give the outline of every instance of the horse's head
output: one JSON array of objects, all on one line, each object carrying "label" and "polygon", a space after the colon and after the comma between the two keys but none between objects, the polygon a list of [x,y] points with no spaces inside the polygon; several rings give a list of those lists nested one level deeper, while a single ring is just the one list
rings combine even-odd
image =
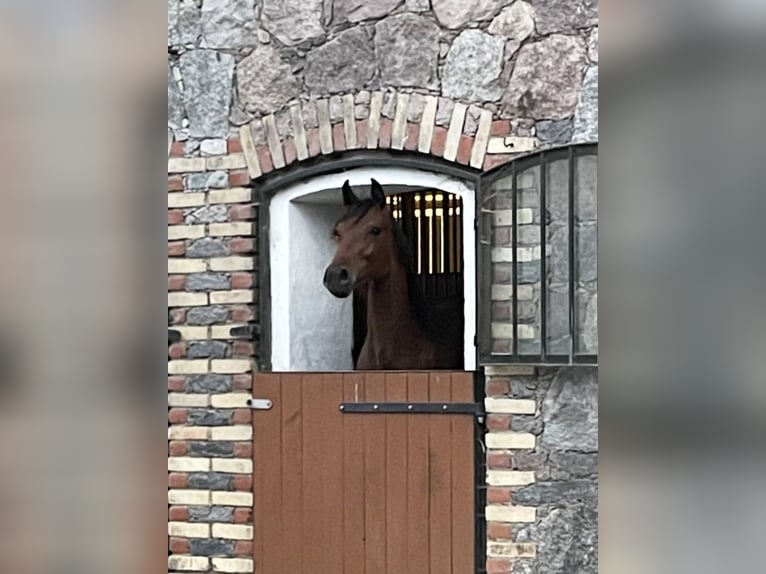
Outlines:
[{"label": "horse's head", "polygon": [[376,180],[371,179],[371,195],[370,199],[359,199],[353,192],[347,180],[342,187],[343,200],[346,211],[336,224],[332,233],[338,245],[334,259],[327,268],[324,277],[324,285],[335,297],[344,298],[348,296],[358,287],[388,276],[396,250],[393,217],[381,186]]}]

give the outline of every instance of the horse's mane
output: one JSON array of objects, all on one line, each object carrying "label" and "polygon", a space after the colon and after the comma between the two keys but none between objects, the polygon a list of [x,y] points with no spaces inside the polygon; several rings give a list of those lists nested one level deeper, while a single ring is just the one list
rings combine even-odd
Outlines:
[{"label": "horse's mane", "polygon": [[[429,338],[433,338],[435,334],[432,319],[432,315],[429,303],[422,290],[418,276],[415,270],[414,259],[407,238],[398,222],[394,218],[392,227],[393,231],[398,260],[404,267],[406,274],[408,298],[411,315],[418,325]],[[354,218],[354,223],[358,223],[367,213],[371,209],[378,206],[372,199],[364,199],[352,204],[336,224]]]}]

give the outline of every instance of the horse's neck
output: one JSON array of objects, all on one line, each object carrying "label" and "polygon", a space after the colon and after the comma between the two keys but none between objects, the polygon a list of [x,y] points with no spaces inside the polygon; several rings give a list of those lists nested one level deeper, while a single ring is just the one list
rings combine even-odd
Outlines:
[{"label": "horse's neck", "polygon": [[367,291],[367,339],[378,348],[395,347],[411,337],[419,336],[420,329],[412,316],[409,299],[406,270],[401,264],[395,264],[391,274],[386,279],[370,284]]}]

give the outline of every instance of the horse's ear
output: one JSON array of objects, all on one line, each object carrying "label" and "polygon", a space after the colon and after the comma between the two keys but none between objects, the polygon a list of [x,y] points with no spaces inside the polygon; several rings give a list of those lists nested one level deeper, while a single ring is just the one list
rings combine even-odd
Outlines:
[{"label": "horse's ear", "polygon": [[347,207],[358,202],[358,198],[354,194],[349,182],[347,179],[342,186],[343,204]]},{"label": "horse's ear", "polygon": [[375,179],[371,179],[371,197],[374,203],[379,207],[384,207],[386,203],[386,199],[385,194],[381,185]]}]

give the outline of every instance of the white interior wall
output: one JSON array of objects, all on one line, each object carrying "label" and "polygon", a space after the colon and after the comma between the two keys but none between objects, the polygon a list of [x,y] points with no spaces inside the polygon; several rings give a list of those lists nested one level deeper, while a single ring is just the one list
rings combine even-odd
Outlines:
[{"label": "white interior wall", "polygon": [[351,171],[321,176],[292,186],[276,195],[270,203],[270,245],[272,332],[272,370],[276,372],[303,371],[339,371],[352,369],[351,351],[353,331],[353,315],[352,298],[336,299],[322,285],[323,273],[335,253],[335,244],[330,235],[332,225],[343,211],[340,188],[347,178],[358,194],[362,195],[361,189],[368,190],[371,177],[380,182],[389,194],[401,193],[410,188],[434,188],[461,196],[463,205],[465,328],[464,339],[465,370],[471,371],[476,369],[476,349],[474,343],[476,328],[476,292],[475,231],[473,225],[475,217],[475,190],[461,180],[420,170],[396,168],[361,168]]}]

